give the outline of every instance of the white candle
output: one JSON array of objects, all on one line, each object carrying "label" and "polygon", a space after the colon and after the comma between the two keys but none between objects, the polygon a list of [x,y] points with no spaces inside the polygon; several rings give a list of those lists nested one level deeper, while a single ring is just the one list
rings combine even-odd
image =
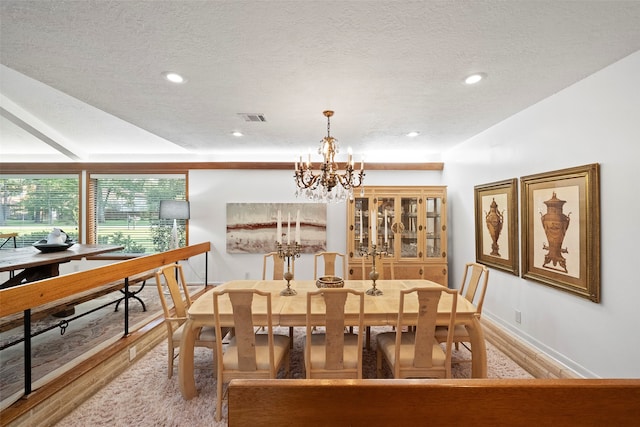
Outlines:
[{"label": "white candle", "polygon": [[287,238],[287,243],[289,246],[290,242],[290,230],[291,216],[289,212],[288,215],[288,221]]},{"label": "white candle", "polygon": [[281,216],[281,212],[280,208],[277,212],[277,242],[281,244],[282,242],[282,231]]},{"label": "white candle", "polygon": [[348,147],[348,162],[347,160],[348,166],[353,166],[352,152],[352,148],[350,147]]},{"label": "white candle", "polygon": [[377,242],[377,224],[376,211],[375,209],[371,211],[370,219],[371,225],[371,244],[376,244]]},{"label": "white candle", "polygon": [[386,244],[388,242],[388,238],[387,221],[387,211],[385,208],[384,213],[384,240]]},{"label": "white candle", "polygon": [[361,161],[361,165],[360,170],[363,171],[364,169],[364,156],[363,156]]},{"label": "white candle", "polygon": [[360,227],[360,236],[359,241],[361,245],[363,242],[363,223],[362,210],[360,210],[359,213],[359,217],[360,223],[359,221]]},{"label": "white candle", "polygon": [[300,210],[297,210],[296,225],[295,236],[295,240],[298,245],[301,241],[300,234]]}]

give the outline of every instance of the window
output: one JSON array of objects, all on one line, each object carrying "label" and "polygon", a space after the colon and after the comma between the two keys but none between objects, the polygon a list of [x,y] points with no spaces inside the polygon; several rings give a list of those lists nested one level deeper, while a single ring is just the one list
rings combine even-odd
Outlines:
[{"label": "window", "polygon": [[19,233],[16,242],[18,247],[30,246],[35,242],[45,238],[54,227],[62,229],[72,239],[78,241],[80,234],[79,230],[80,180],[78,174],[67,174],[63,175],[0,175],[0,233]]},{"label": "window", "polygon": [[[89,178],[88,193],[88,228],[87,239],[90,243],[123,245],[125,253],[152,253],[168,250],[173,220],[159,220],[159,205],[161,200],[186,200],[187,188],[186,174],[163,174],[123,175],[91,174]],[[178,220],[180,246],[187,245],[186,220]]]}]

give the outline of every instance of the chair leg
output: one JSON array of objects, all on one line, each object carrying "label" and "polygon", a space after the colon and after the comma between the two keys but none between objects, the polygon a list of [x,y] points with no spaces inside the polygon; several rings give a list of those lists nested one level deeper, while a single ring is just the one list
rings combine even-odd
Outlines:
[{"label": "chair leg", "polygon": [[174,350],[173,344],[170,339],[169,341],[168,348],[168,379],[172,378],[173,370]]},{"label": "chair leg", "polygon": [[216,405],[216,409],[215,418],[216,421],[220,421],[222,417],[221,411],[222,407],[222,401],[224,396],[222,394],[223,385],[222,382],[222,378],[219,377],[217,383]]},{"label": "chair leg", "polygon": [[379,379],[383,378],[382,377],[382,353],[379,348],[378,350],[377,348],[377,354],[376,373],[376,377]]},{"label": "chair leg", "polygon": [[292,349],[294,344],[294,328],[292,327],[289,328],[290,345],[290,349]]}]

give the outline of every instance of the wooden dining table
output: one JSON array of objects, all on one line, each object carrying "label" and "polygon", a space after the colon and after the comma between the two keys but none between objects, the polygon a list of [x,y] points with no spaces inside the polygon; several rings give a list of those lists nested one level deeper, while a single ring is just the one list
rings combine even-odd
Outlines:
[{"label": "wooden dining table", "polygon": [[32,246],[19,248],[4,249],[0,250],[0,272],[14,272],[22,269],[0,285],[0,289],[2,289],[47,278],[58,276],[60,264],[82,259],[86,257],[119,250],[124,248],[120,245],[76,244],[65,250],[45,253]]},{"label": "wooden dining table", "polygon": [[[225,283],[205,293],[193,302],[189,310],[180,347],[179,360],[179,382],[181,393],[186,400],[197,396],[194,374],[194,356],[195,332],[199,327],[215,325],[213,306],[213,292],[225,289],[257,289],[270,292],[272,299],[272,322],[274,326],[301,327],[306,325],[306,293],[317,289],[314,280],[291,281],[291,288],[297,291],[297,295],[283,296],[279,293],[286,287],[285,282],[280,280],[233,280]],[[377,286],[384,294],[376,296],[365,295],[364,322],[365,326],[376,326],[395,325],[397,321],[400,295],[400,290],[418,287],[442,287],[438,283],[426,280],[377,280]],[[487,372],[486,349],[483,331],[477,314],[475,305],[461,297],[457,299],[456,314],[456,324],[464,325],[468,329],[472,349],[472,377],[477,378],[486,378]],[[443,293],[438,309],[437,324],[447,325],[451,310],[451,296]],[[232,309],[227,297],[219,299],[220,322],[233,327]],[[344,287],[365,291],[371,287],[371,280],[346,280]],[[263,303],[256,302],[252,308],[257,323],[267,318]],[[345,323],[357,317],[356,308],[345,307]],[[417,312],[417,304],[405,303],[405,313]]]}]

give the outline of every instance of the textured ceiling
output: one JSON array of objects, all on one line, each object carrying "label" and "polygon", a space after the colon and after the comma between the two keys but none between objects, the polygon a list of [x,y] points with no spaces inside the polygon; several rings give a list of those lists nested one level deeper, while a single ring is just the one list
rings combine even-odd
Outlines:
[{"label": "textured ceiling", "polygon": [[[335,110],[330,133],[340,141],[343,155],[352,145],[356,160],[365,152],[367,161],[439,161],[440,153],[616,61],[640,49],[640,1],[626,1],[146,1],[0,1],[0,132],[0,151],[3,161],[293,161],[298,154],[314,150],[326,132],[325,108]],[[183,85],[172,85],[163,80],[161,72],[178,71],[189,80]],[[475,86],[464,85],[463,78],[474,72],[487,73],[487,78]],[[266,122],[245,122],[238,113],[263,113]],[[416,138],[405,137],[408,131],[421,132]],[[245,134],[241,139],[230,134],[237,130]]]}]

